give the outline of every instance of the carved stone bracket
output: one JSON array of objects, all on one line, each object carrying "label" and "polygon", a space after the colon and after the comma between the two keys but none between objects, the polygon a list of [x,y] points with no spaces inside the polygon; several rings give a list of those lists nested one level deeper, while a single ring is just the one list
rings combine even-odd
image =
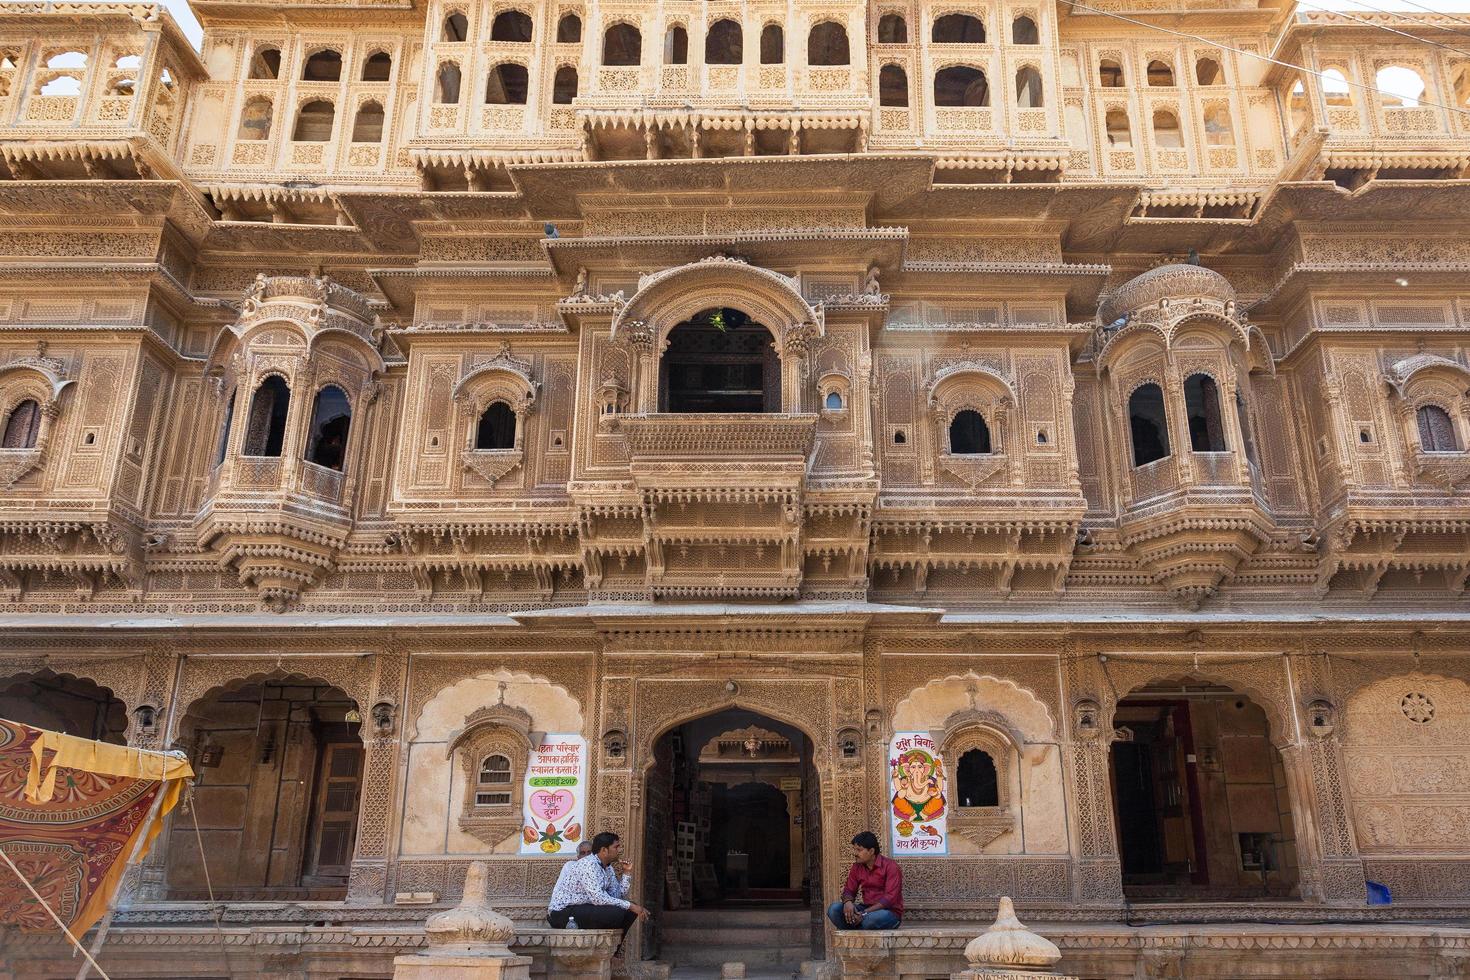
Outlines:
[{"label": "carved stone bracket", "polygon": [[474,473],[487,482],[493,484],[520,466],[523,461],[523,450],[518,448],[503,450],[467,450],[463,453],[462,462],[465,470]]}]

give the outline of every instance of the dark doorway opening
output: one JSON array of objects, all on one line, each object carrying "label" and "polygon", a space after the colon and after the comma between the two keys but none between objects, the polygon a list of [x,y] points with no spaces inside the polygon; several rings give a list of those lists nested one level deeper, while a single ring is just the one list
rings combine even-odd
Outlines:
[{"label": "dark doorway opening", "polygon": [[711,308],[676,326],[669,334],[668,345],[660,363],[660,411],[678,413],[752,413],[781,411],[780,361],[775,351],[772,334],[741,311],[729,308]]}]

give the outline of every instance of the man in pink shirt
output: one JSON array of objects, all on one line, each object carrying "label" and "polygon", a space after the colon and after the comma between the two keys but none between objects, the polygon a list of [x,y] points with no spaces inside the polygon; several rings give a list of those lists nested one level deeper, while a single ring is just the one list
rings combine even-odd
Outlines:
[{"label": "man in pink shirt", "polygon": [[902,870],[896,862],[879,854],[879,843],[872,831],[862,831],[851,840],[854,859],[840,901],[832,904],[827,911],[829,919],[837,929],[885,930],[898,928],[903,914],[902,885]]}]

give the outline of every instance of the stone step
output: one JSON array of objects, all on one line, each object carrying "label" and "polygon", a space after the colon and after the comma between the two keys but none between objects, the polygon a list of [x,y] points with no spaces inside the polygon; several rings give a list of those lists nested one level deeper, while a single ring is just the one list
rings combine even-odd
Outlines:
[{"label": "stone step", "polygon": [[783,926],[812,923],[811,910],[801,906],[765,907],[748,908],[730,907],[671,910],[660,912],[659,919],[667,927],[702,927],[711,928]]},{"label": "stone step", "polygon": [[663,944],[689,946],[710,943],[720,945],[743,945],[758,946],[766,944],[783,945],[810,944],[811,928],[808,922],[797,924],[769,925],[748,925],[723,923],[708,925],[665,925],[660,934]]},{"label": "stone step", "polygon": [[681,966],[717,966],[729,962],[745,963],[748,972],[756,968],[788,967],[793,971],[812,956],[810,944],[787,945],[718,945],[712,944],[696,945],[662,946],[658,957],[661,961]]}]

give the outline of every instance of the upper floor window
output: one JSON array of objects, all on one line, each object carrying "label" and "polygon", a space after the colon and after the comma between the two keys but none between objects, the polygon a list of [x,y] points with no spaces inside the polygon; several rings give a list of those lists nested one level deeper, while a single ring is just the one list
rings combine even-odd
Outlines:
[{"label": "upper floor window", "polygon": [[1158,60],[1153,60],[1148,63],[1146,72],[1147,84],[1151,87],[1172,87],[1175,83],[1173,68],[1164,61]]},{"label": "upper floor window", "polygon": [[264,47],[256,50],[253,54],[251,59],[248,77],[255,80],[266,80],[277,79],[280,73],[281,59],[281,51],[274,47]]},{"label": "upper floor window", "polygon": [[1175,149],[1183,147],[1183,139],[1178,119],[1174,112],[1168,109],[1161,108],[1154,111],[1153,118],[1153,127],[1154,145],[1159,148],[1168,148]]},{"label": "upper floor window", "polygon": [[1015,18],[1012,25],[1012,43],[1022,45],[1034,45],[1040,43],[1038,29],[1035,21],[1029,16],[1022,15]]},{"label": "upper floor window", "polygon": [[1382,68],[1377,72],[1375,81],[1381,103],[1386,108],[1404,107],[1409,108],[1418,107],[1427,87],[1418,70],[1400,65],[1393,65]]},{"label": "upper floor window", "polygon": [[370,55],[364,62],[362,73],[362,81],[375,82],[388,81],[390,77],[392,68],[392,56],[385,52],[379,51]]},{"label": "upper floor window", "polygon": [[671,65],[682,65],[688,63],[688,34],[686,28],[678,23],[669,27],[666,32],[664,46],[664,63]]},{"label": "upper floor window", "polygon": [[558,68],[554,77],[553,94],[553,104],[571,104],[578,94],[578,76],[576,68],[569,65],[564,65]]},{"label": "upper floor window", "polygon": [[492,24],[491,41],[514,42],[530,42],[533,38],[533,23],[531,17],[522,11],[508,10],[497,14]]},{"label": "upper floor window", "polygon": [[446,16],[441,33],[441,40],[445,42],[461,42],[466,40],[468,35],[468,21],[465,13],[456,11]]},{"label": "upper floor window", "polygon": [[299,111],[292,138],[298,142],[327,142],[331,137],[335,116],[335,108],[332,102],[325,100],[313,100],[304,104]]},{"label": "upper floor window", "polygon": [[351,139],[352,143],[379,143],[382,139],[385,120],[385,113],[382,105],[373,99],[361,104],[355,117]]},{"label": "upper floor window", "polygon": [[351,419],[350,403],[342,389],[334,385],[328,385],[318,392],[314,404],[306,456],[307,461],[329,469],[343,470]]},{"label": "upper floor window", "polygon": [[479,450],[506,450],[515,448],[515,441],[517,421],[515,414],[505,402],[498,401],[489,405],[479,418],[476,431],[475,448]]},{"label": "upper floor window", "polygon": [[824,21],[813,26],[809,34],[808,41],[807,63],[811,66],[844,66],[850,64],[849,38],[844,26],[831,21]]},{"label": "upper floor window", "polygon": [[506,62],[494,66],[488,74],[485,100],[487,104],[526,104],[528,92],[528,71],[524,65]]},{"label": "upper floor window", "polygon": [[895,13],[881,15],[878,25],[878,43],[889,44],[902,44],[908,42],[907,25],[906,20],[902,15]]},{"label": "upper floor window", "polygon": [[996,767],[991,755],[980,749],[970,749],[960,756],[957,768],[956,788],[959,807],[991,807],[999,805],[999,787]]},{"label": "upper floor window", "polygon": [[1207,145],[1228,146],[1234,144],[1234,133],[1228,109],[1222,105],[1216,105],[1206,108],[1204,115],[1204,126]]},{"label": "upper floor window", "polygon": [[947,67],[936,72],[934,80],[934,102],[937,107],[981,107],[990,105],[987,79],[983,71],[971,66],[960,65]]},{"label": "upper floor window", "polygon": [[1219,62],[1211,57],[1200,57],[1196,63],[1196,82],[1203,87],[1224,84],[1224,76]]},{"label": "upper floor window", "polygon": [[743,62],[743,33],[739,24],[729,19],[720,19],[710,27],[705,40],[705,64],[722,65],[737,65]]},{"label": "upper floor window", "polygon": [[237,140],[266,140],[270,136],[273,114],[273,105],[269,98],[262,96],[256,96],[247,100],[243,107],[237,131]]},{"label": "upper floor window", "polygon": [[17,404],[11,411],[7,418],[0,447],[7,449],[27,449],[34,448],[38,437],[41,415],[39,403],[34,399],[26,399]]},{"label": "upper floor window", "polygon": [[951,454],[962,455],[991,454],[991,435],[987,424],[979,412],[971,409],[964,409],[956,414],[949,426],[949,446]]},{"label": "upper floor window", "polygon": [[1124,72],[1120,63],[1111,59],[1102,59],[1099,63],[1099,86],[1105,88],[1124,87]]},{"label": "upper floor window", "polygon": [[760,42],[760,64],[784,64],[784,32],[780,24],[770,23],[763,26]]},{"label": "upper floor window", "polygon": [[1135,390],[1129,398],[1129,417],[1132,442],[1134,466],[1140,467],[1170,456],[1168,428],[1163,394],[1159,384],[1146,383]]},{"label": "upper floor window", "polygon": [[1199,373],[1189,376],[1184,383],[1186,410],[1192,452],[1224,452],[1226,447],[1218,386],[1214,378],[1206,374]]},{"label": "upper floor window", "polygon": [[1336,68],[1328,68],[1323,71],[1321,78],[1321,86],[1328,106],[1351,106],[1353,102],[1351,87],[1346,77],[1342,71]]},{"label": "upper floor window", "polygon": [[909,103],[908,81],[905,70],[898,65],[888,64],[881,67],[879,75],[879,83],[880,105],[886,107],[907,107]]},{"label": "upper floor window", "polygon": [[332,49],[324,49],[310,55],[303,68],[302,81],[339,81],[341,77],[342,59],[340,52]]},{"label": "upper floor window", "polygon": [[1022,108],[1043,108],[1042,78],[1038,70],[1031,66],[1025,66],[1018,71],[1016,77],[1016,89],[1017,107]]},{"label": "upper floor window", "polygon": [[435,102],[441,104],[457,104],[460,100],[461,72],[457,63],[451,61],[441,64],[437,72],[435,90]]},{"label": "upper floor window", "polygon": [[243,452],[246,456],[278,457],[282,454],[290,399],[290,390],[284,379],[277,375],[272,375],[260,384],[254,393],[250,408]]},{"label": "upper floor window", "polygon": [[1451,417],[1447,411],[1438,405],[1429,404],[1419,407],[1416,413],[1419,432],[1421,449],[1426,452],[1457,452],[1460,447]]},{"label": "upper floor window", "polygon": [[604,38],[602,63],[606,66],[635,66],[641,64],[641,32],[634,26],[624,23],[618,23],[609,27],[605,33]]},{"label": "upper floor window", "polygon": [[1107,111],[1105,117],[1105,127],[1107,139],[1110,146],[1124,148],[1131,147],[1131,125],[1126,110],[1114,108]]},{"label": "upper floor window", "polygon": [[486,806],[507,805],[511,803],[511,761],[506,755],[492,754],[482,760],[476,783],[475,806]]},{"label": "upper floor window", "polygon": [[967,44],[984,43],[986,39],[983,23],[980,19],[970,14],[956,13],[943,15],[935,20],[932,28],[931,39],[933,43],[952,44]]},{"label": "upper floor window", "polygon": [[558,23],[556,38],[556,43],[579,43],[582,38],[582,21],[576,14],[570,13],[563,16]]},{"label": "upper floor window", "polygon": [[659,366],[659,411],[678,413],[756,413],[781,411],[781,367],[771,332],[739,309],[711,307],[672,329]]}]

